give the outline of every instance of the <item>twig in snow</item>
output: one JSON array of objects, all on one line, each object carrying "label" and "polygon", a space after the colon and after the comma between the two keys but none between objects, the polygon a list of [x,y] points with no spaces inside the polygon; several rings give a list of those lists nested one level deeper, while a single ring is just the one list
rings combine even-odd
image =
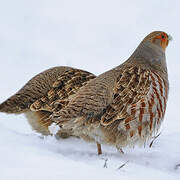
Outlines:
[{"label": "twig in snow", "polygon": [[155,136],[153,140],[151,142],[149,146],[151,148],[154,142],[161,134],[161,131],[159,134]]},{"label": "twig in snow", "polygon": [[174,169],[177,170],[178,170],[179,167],[180,169],[180,164],[177,164]]},{"label": "twig in snow", "polygon": [[102,160],[106,161],[104,162],[104,166],[102,167],[107,168],[107,163],[108,159],[102,158]]},{"label": "twig in snow", "polygon": [[119,167],[116,169],[118,170],[124,167],[129,161],[129,160],[123,164]]}]

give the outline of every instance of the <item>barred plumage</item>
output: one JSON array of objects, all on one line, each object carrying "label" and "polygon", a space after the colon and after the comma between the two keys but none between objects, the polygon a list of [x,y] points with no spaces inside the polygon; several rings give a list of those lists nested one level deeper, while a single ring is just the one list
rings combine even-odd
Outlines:
[{"label": "barred plumage", "polygon": [[[135,135],[135,131],[139,132],[136,134],[143,139],[142,143],[146,141],[146,139],[150,139],[153,135],[155,136],[159,129],[161,123],[162,123],[165,112],[168,95],[168,84],[155,72],[149,72],[149,79],[151,83],[149,91],[146,97],[141,99],[139,103],[134,104],[130,105],[128,112],[130,116],[130,117],[126,118],[125,121],[125,127],[129,132],[129,137],[131,138]],[[133,122],[136,116],[138,123],[141,124],[137,126],[137,131],[136,127],[132,122],[132,126],[130,125],[132,120]],[[144,137],[142,137],[142,131],[149,131],[149,135]],[[133,144],[134,143],[130,139],[128,143]],[[143,123],[147,123],[148,124],[143,127]]]},{"label": "barred plumage", "polygon": [[[71,129],[73,134],[89,141],[94,141],[100,144],[107,144],[116,146],[119,149],[126,146],[133,146],[137,144],[142,145],[154,136],[159,129],[164,117],[168,95],[168,79],[165,56],[165,50],[168,44],[168,35],[163,32],[157,31],[151,33],[143,40],[135,51],[130,57],[130,58],[121,65],[100,75],[81,88],[69,102],[68,104],[59,111],[53,113],[51,117],[62,129],[66,130]],[[99,149],[98,145],[98,153],[102,153]]]},{"label": "barred plumage", "polygon": [[[54,67],[43,72],[37,75],[27,82],[27,84],[14,95],[1,104],[0,105],[0,112],[11,113],[24,113],[33,129],[40,133],[44,135],[50,135],[48,127],[54,122],[50,118],[52,113],[59,110],[63,107],[67,105],[71,97],[83,86],[89,81],[96,76],[86,71],[69,67]],[[67,130],[63,131],[63,130],[56,135],[62,137],[67,137],[71,135],[71,131]]]},{"label": "barred plumage", "polygon": [[120,149],[126,146],[133,146],[137,144],[143,144],[156,135],[164,118],[168,96],[169,88],[165,54],[165,50],[169,41],[168,35],[164,32],[159,31],[155,31],[146,36],[129,59],[122,64],[113,69],[106,72],[96,77],[92,74],[84,71],[71,68],[55,68],[39,75],[31,80],[16,94],[0,105],[0,112],[15,113],[24,113],[33,121],[31,123],[37,131],[45,134],[49,134],[48,127],[52,122],[56,122],[61,127],[58,134],[64,134],[77,136],[82,138],[87,141],[96,141],[98,149],[98,154],[102,153],[100,144],[107,144],[112,145]]}]

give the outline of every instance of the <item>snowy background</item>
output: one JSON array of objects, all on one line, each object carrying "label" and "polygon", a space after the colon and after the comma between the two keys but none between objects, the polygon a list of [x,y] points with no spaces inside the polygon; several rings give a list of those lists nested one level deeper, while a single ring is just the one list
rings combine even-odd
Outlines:
[{"label": "snowy background", "polygon": [[[0,102],[2,102],[18,90],[31,78],[38,73],[53,66],[62,66],[66,65],[84,69],[94,73],[97,75],[118,65],[127,59],[144,37],[153,30],[161,30],[171,34],[174,40],[169,45],[166,52],[170,84],[170,93],[167,110],[160,137],[156,140],[151,148],[147,148],[124,149],[125,155],[120,154],[115,148],[103,146],[103,156],[96,156],[96,145],[86,143],[81,140],[70,138],[72,139],[62,140],[58,141],[52,137],[40,137],[40,135],[32,131],[23,115],[18,115],[20,116],[0,114],[0,180],[12,180],[67,179],[119,179],[123,178],[123,180],[130,179],[180,179],[180,121],[179,117],[180,87],[180,61],[179,57],[180,47],[180,27],[179,22],[180,14],[179,10],[180,4],[180,0],[153,0],[149,1],[141,0],[128,1],[116,0],[91,0],[87,1],[83,0],[0,0],[0,94]],[[117,168],[126,163],[121,169]],[[106,160],[107,168],[104,167]]]}]

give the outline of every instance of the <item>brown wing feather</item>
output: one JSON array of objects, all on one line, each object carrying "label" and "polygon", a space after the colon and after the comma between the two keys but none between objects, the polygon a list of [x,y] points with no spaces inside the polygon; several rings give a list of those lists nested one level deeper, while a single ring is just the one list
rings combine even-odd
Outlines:
[{"label": "brown wing feather", "polygon": [[76,69],[70,69],[72,70],[68,70],[58,77],[57,81],[55,81],[50,90],[47,94],[46,96],[42,97],[34,102],[30,107],[31,110],[34,111],[38,111],[43,110],[51,112],[57,111],[61,109],[63,107],[68,104],[70,98],[83,86],[89,81],[94,78],[96,76],[88,72]]},{"label": "brown wing feather", "polygon": [[51,68],[40,73],[27,82],[17,93],[9,98],[4,102],[1,104],[0,105],[0,112],[13,113],[22,113],[28,110],[29,110],[30,105],[43,96],[50,90],[54,81],[61,75],[66,71],[69,70],[69,71],[73,68],[68,67],[64,67],[60,66],[62,67],[57,67]]},{"label": "brown wing feather", "polygon": [[59,111],[52,114],[52,118],[55,122],[57,120],[59,124],[60,124],[64,126],[66,125],[70,126],[66,128],[71,128],[75,122],[76,124],[77,120],[80,123],[86,122],[87,124],[87,120],[94,119],[95,119],[102,114],[104,109],[112,102],[113,98],[113,95],[112,86],[113,88],[116,80],[116,76],[114,75],[114,71],[110,71],[109,70],[108,75],[105,73],[99,76],[91,81],[86,85],[82,87],[70,101],[67,106],[66,106]]},{"label": "brown wing feather", "polygon": [[136,103],[140,101],[148,93],[150,85],[149,76],[149,71],[136,67],[131,67],[133,68],[128,68],[123,71],[123,72],[118,78],[115,89],[114,90],[114,97],[113,101],[106,109],[104,113],[101,118],[101,124],[105,126],[106,126],[117,120],[126,118],[129,115],[127,111],[128,107],[133,104],[136,105]]},{"label": "brown wing feather", "polygon": [[[82,88],[77,94],[69,103],[69,104],[56,113],[53,113],[52,118],[53,119],[57,120],[58,124],[60,124],[65,128],[71,128],[81,125],[87,123],[91,122],[98,121],[104,126],[111,125],[114,121],[125,118],[129,115],[127,111],[130,104],[135,104],[139,101],[148,93],[150,84],[149,79],[149,72],[137,67],[132,66],[125,69],[121,72],[119,76],[116,77],[115,75],[109,76],[109,74],[107,76],[103,74],[102,76],[95,79]],[[112,79],[106,79],[110,77]],[[113,90],[109,90],[113,88]],[[113,72],[108,72],[109,73]]]}]

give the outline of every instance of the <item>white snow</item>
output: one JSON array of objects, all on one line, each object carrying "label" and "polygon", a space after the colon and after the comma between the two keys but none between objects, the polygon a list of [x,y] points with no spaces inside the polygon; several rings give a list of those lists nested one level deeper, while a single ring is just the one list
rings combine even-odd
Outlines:
[{"label": "white snow", "polygon": [[[166,0],[161,1],[155,0],[148,1],[140,0],[129,1],[113,0],[109,1],[105,0],[93,0],[89,1],[79,0],[33,0],[29,1],[21,0],[7,0],[0,3],[0,81],[1,85],[0,92],[0,103],[19,90],[30,78],[49,67],[66,65],[84,69],[94,73],[99,74],[116,66],[123,62],[134,50],[145,35],[154,30],[162,30],[172,35],[173,39],[170,43],[166,53],[169,73],[170,87],[169,99],[164,121],[161,130],[161,134],[154,142],[151,149],[147,145],[145,148],[123,149],[125,154],[119,153],[115,148],[103,145],[103,156],[97,156],[96,144],[90,144],[75,138],[57,140],[52,136],[45,137],[32,131],[23,115],[12,115],[0,114],[0,180],[20,180],[79,179],[101,179],[105,180],[116,179],[130,180],[135,179],[141,180],[158,179],[168,180],[175,179],[180,179],[180,120],[179,116],[180,88],[179,73],[180,65],[179,55],[180,41],[180,29],[179,20],[180,14],[179,10],[180,4],[179,0],[170,1]],[[55,133],[56,128],[52,128],[52,134]]]},{"label": "white snow", "polygon": [[48,128],[48,129],[52,135],[56,135],[56,134],[60,129],[60,128],[56,123],[52,123]]}]

